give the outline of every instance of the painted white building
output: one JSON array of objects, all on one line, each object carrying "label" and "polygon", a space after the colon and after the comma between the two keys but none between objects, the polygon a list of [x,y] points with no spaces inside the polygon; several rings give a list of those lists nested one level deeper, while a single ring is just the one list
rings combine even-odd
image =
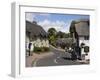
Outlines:
[{"label": "painted white building", "polygon": [[80,47],[83,43],[84,44],[83,48],[81,50],[81,54],[86,56],[85,57],[85,59],[90,59],[89,56],[90,58],[90,53],[88,51],[88,55],[85,55],[87,53],[84,52],[84,48],[85,46],[89,46],[89,20],[79,20],[81,21],[76,21],[75,25],[76,31],[79,37],[79,45]]},{"label": "painted white building", "polygon": [[29,50],[28,45],[30,44],[28,43],[32,43],[31,47],[31,51],[34,51],[34,47],[49,47],[49,41],[47,40],[43,40],[37,39],[37,40],[30,42],[27,42],[26,45],[26,49]]},{"label": "painted white building", "polygon": [[89,46],[89,40],[79,40],[79,46],[80,44],[80,47],[83,42],[85,44],[81,50],[82,55],[85,55],[85,60],[90,59],[90,53],[88,51],[88,55],[86,55],[84,54],[86,54],[84,51],[84,47],[87,46]]},{"label": "painted white building", "polygon": [[34,51],[34,47],[49,47],[49,42],[47,38],[47,34],[42,27],[35,22],[31,23],[33,22],[26,21],[26,49],[29,50],[29,45],[29,43],[33,44],[31,45],[31,49],[30,50],[33,51]]}]

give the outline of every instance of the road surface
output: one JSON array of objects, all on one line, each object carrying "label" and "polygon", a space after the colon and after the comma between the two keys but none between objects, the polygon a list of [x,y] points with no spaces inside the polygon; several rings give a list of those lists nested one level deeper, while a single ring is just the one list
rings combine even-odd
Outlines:
[{"label": "road surface", "polygon": [[64,51],[58,50],[54,48],[51,46],[50,47],[51,51],[55,54],[54,55],[41,59],[34,61],[33,66],[39,67],[40,66],[54,66],[67,65],[72,65],[83,64],[76,61],[72,61],[70,58],[70,54]]}]

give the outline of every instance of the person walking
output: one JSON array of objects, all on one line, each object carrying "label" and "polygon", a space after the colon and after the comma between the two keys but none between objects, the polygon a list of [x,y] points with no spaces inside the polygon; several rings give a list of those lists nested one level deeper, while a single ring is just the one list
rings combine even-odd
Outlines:
[{"label": "person walking", "polygon": [[81,57],[81,47],[78,47],[78,60],[82,60]]},{"label": "person walking", "polygon": [[29,56],[31,56],[31,49],[32,43],[30,42],[28,46],[29,50]]},{"label": "person walking", "polygon": [[75,44],[72,44],[72,49],[71,56],[72,60],[77,60],[77,56],[75,46]]}]

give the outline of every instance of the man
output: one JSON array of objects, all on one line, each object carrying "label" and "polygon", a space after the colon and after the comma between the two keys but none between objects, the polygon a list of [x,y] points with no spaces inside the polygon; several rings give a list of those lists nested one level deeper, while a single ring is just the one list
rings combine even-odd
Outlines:
[{"label": "man", "polygon": [[75,32],[76,43],[75,46],[75,52],[77,56],[77,59],[80,60],[81,60],[81,47],[79,45],[79,37],[77,32]]},{"label": "man", "polygon": [[29,49],[29,57],[31,54],[31,49],[32,43],[29,43],[28,47]]},{"label": "man", "polygon": [[72,49],[71,56],[72,60],[76,60],[77,58],[76,49],[75,48],[75,44],[72,44]]},{"label": "man", "polygon": [[77,50],[75,50],[77,54],[77,58],[78,60],[82,60],[81,57],[81,47],[77,46],[76,47],[75,49]]}]

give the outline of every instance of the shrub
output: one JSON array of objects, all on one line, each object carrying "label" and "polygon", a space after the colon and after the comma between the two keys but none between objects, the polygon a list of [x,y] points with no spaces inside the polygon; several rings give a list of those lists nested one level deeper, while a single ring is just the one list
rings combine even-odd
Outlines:
[{"label": "shrub", "polygon": [[55,43],[50,44],[55,47],[57,47]]},{"label": "shrub", "polygon": [[84,48],[84,52],[88,53],[89,51],[89,46],[85,46]]},{"label": "shrub", "polygon": [[34,52],[40,52],[41,50],[41,48],[39,47],[34,47]]},{"label": "shrub", "polygon": [[34,47],[34,52],[44,52],[49,51],[49,47]]},{"label": "shrub", "polygon": [[47,47],[43,47],[44,49],[44,51],[49,51],[49,48]]}]

